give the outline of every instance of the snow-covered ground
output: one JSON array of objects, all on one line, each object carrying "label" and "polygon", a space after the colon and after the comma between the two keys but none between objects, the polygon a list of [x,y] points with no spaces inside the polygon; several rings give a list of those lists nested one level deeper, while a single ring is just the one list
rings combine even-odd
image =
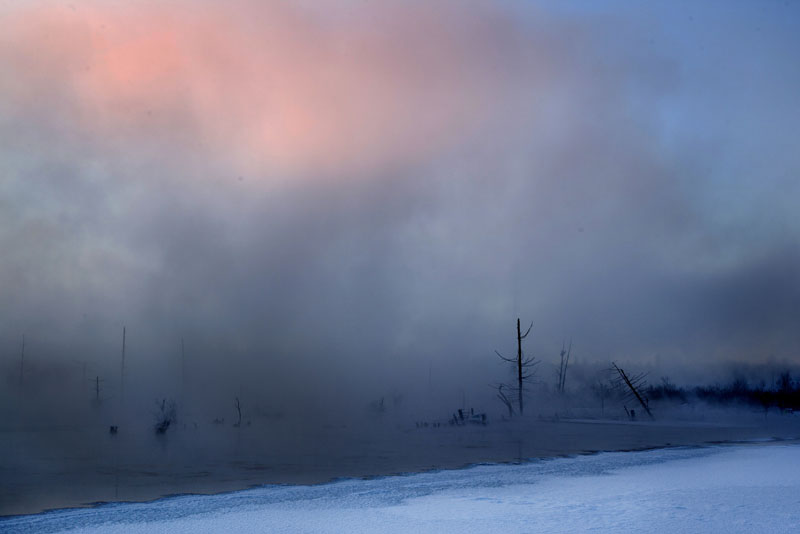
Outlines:
[{"label": "snow-covered ground", "polygon": [[517,465],[484,465],[471,468],[365,480],[345,480],[317,486],[271,486],[215,496],[180,496],[147,503],[105,505],[90,509],[74,509],[0,520],[0,532],[163,532],[188,533],[211,532],[403,532],[444,534],[450,532],[667,532],[784,533],[800,531],[800,445],[762,444],[610,453],[536,461]]}]

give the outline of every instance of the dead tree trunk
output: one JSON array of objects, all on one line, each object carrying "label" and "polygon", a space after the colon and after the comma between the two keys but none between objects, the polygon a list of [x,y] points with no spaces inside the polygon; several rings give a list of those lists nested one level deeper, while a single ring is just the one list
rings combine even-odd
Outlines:
[{"label": "dead tree trunk", "polygon": [[561,359],[559,368],[558,381],[557,391],[560,393],[564,393],[565,389],[565,383],[568,366],[571,353],[571,349],[572,341],[570,341],[569,348],[565,351],[564,343],[562,345],[562,349],[560,353]]},{"label": "dead tree trunk", "polygon": [[237,423],[233,425],[238,428],[241,424],[242,417],[241,413],[241,409],[240,402],[238,397],[239,396],[235,397],[235,406],[237,411],[238,417]]},{"label": "dead tree trunk", "polygon": [[99,405],[103,399],[100,397],[101,389],[101,384],[104,380],[99,378],[97,375],[95,379],[90,379],[90,381],[94,383],[95,399],[94,398],[95,405]]},{"label": "dead tree trunk", "polygon": [[495,352],[502,360],[511,363],[515,365],[517,373],[517,384],[516,388],[518,395],[518,405],[520,415],[523,415],[524,409],[524,380],[533,376],[527,370],[537,364],[532,357],[528,358],[524,358],[522,348],[522,340],[526,338],[531,331],[532,323],[524,334],[521,333],[521,327],[520,320],[518,317],[517,322],[517,357],[513,359],[504,357],[503,355],[496,351]]},{"label": "dead tree trunk", "polygon": [[24,376],[24,367],[25,345],[25,337],[23,333],[22,340],[21,354],[20,367],[20,374],[19,378],[20,384],[23,384]]},{"label": "dead tree trunk", "polygon": [[[523,384],[522,361],[522,348],[521,344],[523,337],[521,334],[520,321],[518,317],[517,322],[518,353],[517,355],[518,377],[519,403],[519,407],[520,415],[522,415],[524,411],[523,408]],[[528,333],[526,332],[525,337]]]},{"label": "dead tree trunk", "polygon": [[122,402],[124,393],[124,382],[125,362],[126,340],[126,329],[124,325],[123,328],[122,348],[121,355],[121,362],[120,385],[120,402]]},{"label": "dead tree trunk", "polygon": [[633,382],[622,369],[617,366],[612,361],[612,367],[616,370],[623,382],[629,389],[645,411],[651,419],[655,419],[651,412],[648,404],[642,396]]},{"label": "dead tree trunk", "polygon": [[182,336],[181,341],[181,383],[182,389],[185,389],[185,354],[184,339]]},{"label": "dead tree trunk", "polygon": [[511,401],[505,394],[503,391],[504,384],[500,384],[498,387],[498,397],[508,410],[509,418],[513,417],[514,414],[513,405]]}]

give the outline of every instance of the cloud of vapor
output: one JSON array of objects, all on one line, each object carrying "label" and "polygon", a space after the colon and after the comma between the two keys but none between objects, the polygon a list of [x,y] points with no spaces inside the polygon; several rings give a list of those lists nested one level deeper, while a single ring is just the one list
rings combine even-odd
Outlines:
[{"label": "cloud of vapor", "polygon": [[131,373],[174,374],[178,340],[189,340],[196,375],[247,382],[256,370],[271,384],[296,389],[306,380],[334,390],[367,388],[435,373],[440,382],[480,382],[499,371],[491,351],[511,346],[516,316],[535,322],[530,350],[544,359],[555,358],[563,337],[574,337],[577,355],[599,361],[617,358],[687,362],[797,357],[800,341],[791,320],[800,310],[798,220],[788,199],[797,194],[798,159],[786,142],[798,120],[800,73],[791,53],[798,43],[787,13],[797,8],[768,3],[759,13],[678,4],[653,14],[609,4],[605,10],[534,7],[512,3],[410,2],[322,4],[283,2],[8,3],[0,12],[0,324],[0,341],[11,354],[24,331],[34,353],[116,367],[122,324],[130,329]]},{"label": "cloud of vapor", "polygon": [[525,28],[486,8],[460,11],[454,3],[435,7],[392,5],[355,11],[351,17],[332,19],[288,3],[238,2],[223,9],[211,2],[115,5],[98,1],[79,8],[51,4],[9,13],[6,60],[17,73],[5,91],[20,104],[39,108],[43,101],[52,102],[61,118],[88,135],[127,147],[130,139],[171,144],[173,149],[210,150],[223,153],[226,166],[258,172],[265,181],[272,174],[348,173],[435,155],[481,127],[496,110],[490,103],[518,97],[515,78],[546,77],[552,59],[542,52],[531,54],[515,46]]}]

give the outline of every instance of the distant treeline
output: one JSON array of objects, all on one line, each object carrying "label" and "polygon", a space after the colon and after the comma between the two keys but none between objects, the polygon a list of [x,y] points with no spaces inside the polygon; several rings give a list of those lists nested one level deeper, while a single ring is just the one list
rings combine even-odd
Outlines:
[{"label": "distant treeline", "polygon": [[645,390],[648,400],[669,400],[683,402],[687,402],[692,398],[715,404],[740,404],[753,406],[768,410],[773,407],[782,410],[800,410],[800,380],[793,378],[789,371],[783,371],[772,386],[762,382],[754,386],[742,377],[735,378],[730,384],[706,386],[699,386],[691,388],[678,387],[666,378],[662,378],[661,384],[648,386]]}]

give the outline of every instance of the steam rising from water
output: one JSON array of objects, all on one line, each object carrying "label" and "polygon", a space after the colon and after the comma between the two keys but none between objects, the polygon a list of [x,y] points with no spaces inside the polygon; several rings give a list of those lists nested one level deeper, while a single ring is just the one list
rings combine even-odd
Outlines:
[{"label": "steam rising from water", "polygon": [[27,334],[29,365],[52,360],[116,380],[122,325],[129,327],[129,372],[144,390],[173,391],[180,378],[180,338],[187,340],[191,382],[229,390],[248,383],[272,399],[300,398],[323,404],[331,396],[357,391],[367,397],[446,383],[455,391],[505,377],[491,350],[512,350],[515,317],[535,322],[528,351],[553,361],[564,338],[574,337],[578,360],[708,365],[720,361],[795,359],[800,346],[795,321],[800,308],[797,199],[799,158],[790,145],[798,120],[797,6],[769,2],[735,7],[671,3],[651,13],[618,4],[569,8],[452,2],[344,3],[227,2],[117,3],[113,2],[6,4],[0,18],[0,342],[10,369],[15,369],[20,337]]}]

